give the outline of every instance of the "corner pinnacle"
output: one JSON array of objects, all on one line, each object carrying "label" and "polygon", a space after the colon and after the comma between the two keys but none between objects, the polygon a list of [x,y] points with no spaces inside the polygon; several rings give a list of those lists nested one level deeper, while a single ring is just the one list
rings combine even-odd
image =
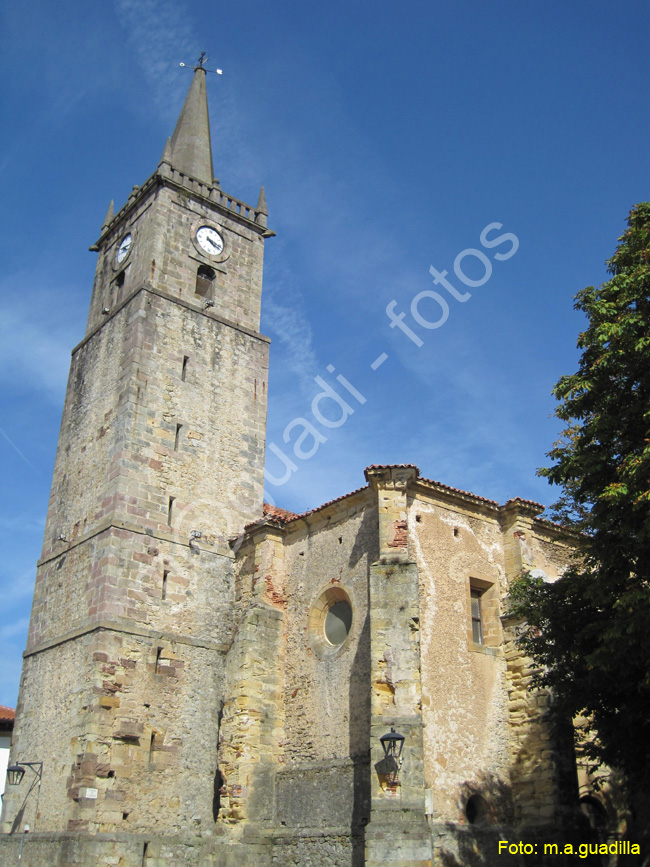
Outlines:
[{"label": "corner pinnacle", "polygon": [[265,192],[263,184],[261,187],[257,205],[255,213],[256,217],[256,222],[266,229],[268,213]]},{"label": "corner pinnacle", "polygon": [[107,227],[112,220],[114,215],[114,200],[111,200],[110,204],[103,222],[102,227],[102,231]]},{"label": "corner pinnacle", "polygon": [[267,204],[266,199],[264,186],[262,184],[260,191],[256,211],[258,213],[264,214],[268,216]]}]

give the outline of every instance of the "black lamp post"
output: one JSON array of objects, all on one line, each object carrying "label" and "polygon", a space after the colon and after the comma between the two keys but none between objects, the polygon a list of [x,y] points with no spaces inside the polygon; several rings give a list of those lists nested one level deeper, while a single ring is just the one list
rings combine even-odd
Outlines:
[{"label": "black lamp post", "polygon": [[[25,769],[29,768],[35,775],[30,787],[23,801],[23,807],[34,788],[38,786],[36,805],[36,818],[38,818],[38,806],[40,795],[40,789],[43,772],[43,762],[19,762],[7,768],[7,781],[9,785],[20,785],[23,779],[25,773]],[[21,852],[22,850],[22,842],[21,844]]]}]

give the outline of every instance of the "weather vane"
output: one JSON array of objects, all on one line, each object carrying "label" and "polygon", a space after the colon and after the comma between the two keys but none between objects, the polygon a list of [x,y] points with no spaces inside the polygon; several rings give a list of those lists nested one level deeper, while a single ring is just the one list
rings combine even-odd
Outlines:
[{"label": "weather vane", "polygon": [[[210,70],[205,68],[205,64],[209,58],[203,50],[197,62],[197,66],[193,66],[194,70],[202,69],[206,72],[209,72],[221,75],[224,73],[221,69]],[[190,68],[185,63],[181,62],[180,65],[181,67]]]}]

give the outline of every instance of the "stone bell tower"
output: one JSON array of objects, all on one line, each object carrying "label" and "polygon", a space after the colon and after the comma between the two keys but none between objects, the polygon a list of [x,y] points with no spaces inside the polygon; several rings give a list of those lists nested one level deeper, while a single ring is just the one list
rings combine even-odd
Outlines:
[{"label": "stone bell tower", "polygon": [[[267,393],[268,339],[259,334],[264,239],[270,236],[263,188],[256,208],[224,193],[213,174],[205,70],[199,61],[176,128],[155,171],[114,214],[112,202],[95,246],[98,260],[85,338],[73,349],[42,553],[38,566],[28,641],[25,653],[11,761],[44,761],[38,817],[32,795],[21,809],[29,781],[5,794],[3,830],[30,825],[33,852],[39,834],[48,833],[40,863],[114,864],[111,840],[129,838],[136,847],[123,863],[143,863],[151,835],[192,836],[213,822],[219,787],[217,747],[224,677],[224,657],[231,640],[233,593],[231,537],[261,515]],[[77,847],[78,860],[66,860],[67,847]]]}]

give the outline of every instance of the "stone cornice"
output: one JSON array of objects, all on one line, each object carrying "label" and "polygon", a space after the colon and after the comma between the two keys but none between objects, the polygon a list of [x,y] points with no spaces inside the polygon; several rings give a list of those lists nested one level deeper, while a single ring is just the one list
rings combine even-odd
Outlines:
[{"label": "stone cornice", "polygon": [[209,550],[205,547],[199,546],[195,540],[182,541],[177,534],[172,531],[168,533],[139,525],[119,520],[113,516],[109,516],[96,527],[71,542],[61,542],[61,550],[54,552],[49,552],[37,561],[37,569],[55,560],[95,537],[111,530],[124,530],[163,542],[167,542],[189,548],[200,548],[201,552],[213,556],[222,556],[232,560],[233,554],[225,545],[220,546],[215,550]]},{"label": "stone cornice", "polygon": [[139,187],[135,187],[126,202],[107,224],[102,227],[101,235],[91,250],[98,249],[112,234],[116,228],[122,226],[147,195],[156,188],[163,186],[190,194],[197,199],[202,201],[212,209],[250,229],[263,237],[270,237],[275,234],[258,220],[262,212],[228,194],[224,193],[218,185],[209,185],[201,181],[183,174],[163,160],[153,174]]},{"label": "stone cornice", "polygon": [[147,284],[143,284],[132,292],[78,343],[72,350],[71,355],[74,355],[82,347],[141,292],[146,292],[172,302],[191,311],[196,314],[215,321],[239,331],[270,345],[270,338],[213,312],[211,308],[203,309],[181,298],[166,293]]},{"label": "stone cornice", "polygon": [[23,658],[27,658],[67,642],[91,633],[103,630],[115,632],[157,641],[162,640],[206,649],[225,654],[230,649],[230,644],[221,643],[189,636],[175,634],[170,632],[148,629],[135,626],[132,621],[127,619],[114,621],[106,620],[93,621],[88,619],[78,628],[70,630],[55,638],[44,641],[34,647],[28,648],[23,652]]}]

